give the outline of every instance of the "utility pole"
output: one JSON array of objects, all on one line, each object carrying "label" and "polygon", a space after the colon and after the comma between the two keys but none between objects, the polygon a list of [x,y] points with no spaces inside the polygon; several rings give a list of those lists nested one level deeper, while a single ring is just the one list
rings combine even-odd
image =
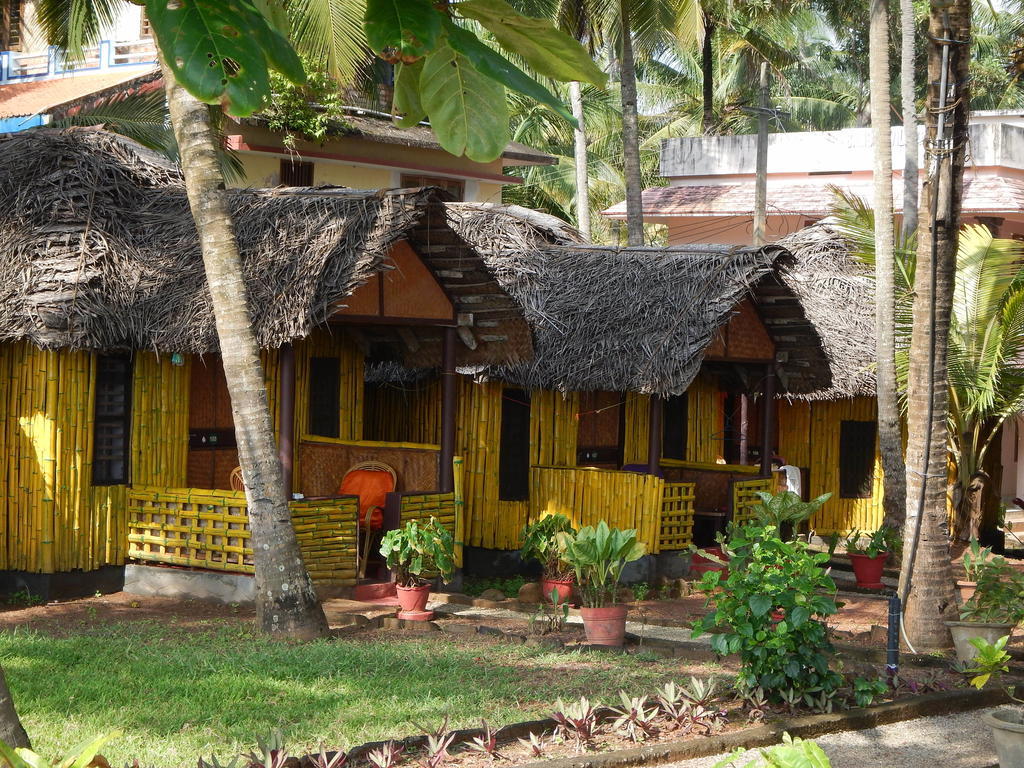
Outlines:
[{"label": "utility pole", "polygon": [[768,132],[768,123],[770,111],[767,62],[762,62],[760,66],[760,101],[758,111],[758,124],[753,234],[753,242],[755,246],[763,246],[766,241],[766,203]]}]

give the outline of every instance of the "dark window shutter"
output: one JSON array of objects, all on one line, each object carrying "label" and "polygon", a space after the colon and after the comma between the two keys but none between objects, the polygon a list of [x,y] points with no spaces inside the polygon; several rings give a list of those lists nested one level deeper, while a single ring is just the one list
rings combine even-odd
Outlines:
[{"label": "dark window shutter", "polygon": [[682,460],[686,459],[688,416],[688,399],[686,393],[670,397],[665,400],[663,408],[663,431],[662,454],[664,458]]},{"label": "dark window shutter", "polygon": [[841,498],[871,498],[873,489],[876,433],[877,425],[875,421],[861,421],[843,420],[840,426],[839,467]]},{"label": "dark window shutter", "polygon": [[501,415],[499,473],[499,501],[520,501],[527,500],[529,495],[530,443],[530,401],[528,392],[516,389],[505,389],[503,393]]},{"label": "dark window shutter", "polygon": [[281,185],[291,187],[306,187],[313,186],[314,174],[314,165],[312,162],[300,161],[290,158],[285,158],[280,161],[280,168],[279,173]]},{"label": "dark window shutter", "polygon": [[339,437],[340,409],[340,357],[314,357],[310,359],[309,384],[309,420],[308,429],[310,434],[335,438]]},{"label": "dark window shutter", "polygon": [[94,413],[92,485],[127,484],[131,427],[132,359],[127,356],[100,356],[97,360]]}]

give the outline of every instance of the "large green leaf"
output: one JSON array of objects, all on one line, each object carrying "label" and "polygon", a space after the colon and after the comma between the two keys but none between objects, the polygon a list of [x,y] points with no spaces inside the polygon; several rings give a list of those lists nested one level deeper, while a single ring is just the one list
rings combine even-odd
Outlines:
[{"label": "large green leaf", "polygon": [[425,59],[420,81],[421,103],[429,118],[434,132],[443,149],[457,156],[462,155],[479,162],[489,162],[499,157],[509,141],[508,111],[504,88],[500,83],[476,70],[467,59],[445,42]]},{"label": "large green leaf", "polygon": [[407,128],[417,124],[426,117],[420,98],[420,85],[423,66],[423,60],[410,64],[398,63],[395,68],[395,81],[393,103],[394,111],[401,116],[395,123],[402,128]]},{"label": "large green leaf", "polygon": [[441,30],[441,15],[428,0],[367,0],[365,17],[367,42],[373,50],[386,59],[409,63],[430,53],[436,46]]},{"label": "large green leaf", "polygon": [[446,20],[445,25],[449,43],[457,52],[465,56],[478,71],[500,82],[504,85],[550,107],[575,127],[576,121],[563,103],[546,88],[513,64],[499,53],[482,42],[475,34],[454,24],[450,20]]},{"label": "large green leaf", "polygon": [[261,108],[270,93],[269,68],[276,69],[293,82],[300,83],[305,77],[300,59],[290,45],[252,0],[180,0],[172,4],[164,0],[146,0],[146,8],[164,58],[181,85],[198,99],[207,103],[222,102],[227,113],[236,116],[249,115]]},{"label": "large green leaf", "polygon": [[539,74],[563,81],[584,81],[603,87],[608,77],[595,63],[589,54],[575,39],[554,27],[548,20],[523,16],[504,0],[465,0],[450,7],[460,15],[477,21],[493,34],[503,47],[522,56]]}]

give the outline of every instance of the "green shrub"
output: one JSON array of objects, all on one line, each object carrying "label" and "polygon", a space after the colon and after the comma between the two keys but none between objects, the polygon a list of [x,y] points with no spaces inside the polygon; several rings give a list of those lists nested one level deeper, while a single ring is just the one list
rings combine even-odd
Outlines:
[{"label": "green shrub", "polygon": [[1000,623],[1016,625],[1024,621],[1024,573],[1014,569],[1002,556],[994,556],[987,560],[973,562],[971,570],[977,582],[975,593],[961,606],[960,615],[962,621]]},{"label": "green shrub", "polygon": [[527,582],[521,575],[507,578],[499,578],[467,577],[464,581],[462,590],[466,595],[477,597],[489,589],[495,589],[500,591],[508,597],[517,597],[520,588]]},{"label": "green shrub", "polygon": [[811,552],[803,541],[782,541],[775,526],[749,525],[735,530],[727,547],[728,575],[722,582],[722,572],[712,571],[705,574],[697,588],[707,594],[706,605],[714,610],[694,624],[693,636],[697,637],[715,627],[724,628],[723,632],[712,636],[712,646],[719,655],[739,654],[741,663],[738,684],[748,690],[759,687],[777,701],[785,690],[800,695],[834,692],[842,682],[840,675],[829,667],[832,646],[823,619],[837,612],[835,583],[821,566],[828,561],[828,554]]},{"label": "green shrub", "polygon": [[803,502],[799,495],[791,491],[785,491],[775,494],[762,491],[758,491],[761,502],[751,507],[751,511],[757,524],[764,526],[774,526],[781,530],[784,525],[796,526],[806,520],[820,508],[832,496],[831,492],[824,494],[808,502]]},{"label": "green shrub", "polygon": [[564,560],[562,551],[557,538],[558,534],[563,533],[575,534],[576,530],[571,520],[563,514],[549,514],[525,526],[521,533],[522,548],[521,555],[524,561],[535,560],[541,563],[545,578],[559,580],[572,578],[573,570]]},{"label": "green shrub", "polygon": [[885,553],[896,552],[901,548],[901,534],[895,529],[887,526],[883,526],[872,532],[868,533],[855,529],[850,533],[846,540],[846,550],[848,554],[858,554],[873,558]]},{"label": "green shrub", "polygon": [[451,533],[432,517],[426,524],[412,519],[402,528],[391,530],[384,535],[380,548],[380,554],[385,557],[387,567],[395,571],[398,585],[410,587],[427,583],[426,575],[439,574],[446,582],[454,572],[454,541]]}]

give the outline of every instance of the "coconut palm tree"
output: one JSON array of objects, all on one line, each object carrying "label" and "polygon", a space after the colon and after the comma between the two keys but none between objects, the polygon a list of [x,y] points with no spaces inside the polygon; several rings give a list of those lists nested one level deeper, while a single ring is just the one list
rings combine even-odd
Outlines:
[{"label": "coconut palm tree", "polygon": [[900,414],[895,365],[895,347],[894,242],[890,98],[889,19],[887,0],[871,0],[869,24],[869,72],[871,99],[870,104],[874,159],[873,172],[874,189],[873,206],[875,212],[874,243],[876,285],[876,383],[878,436],[883,472],[883,504],[885,523],[892,527],[901,527],[905,518],[905,472]]}]

